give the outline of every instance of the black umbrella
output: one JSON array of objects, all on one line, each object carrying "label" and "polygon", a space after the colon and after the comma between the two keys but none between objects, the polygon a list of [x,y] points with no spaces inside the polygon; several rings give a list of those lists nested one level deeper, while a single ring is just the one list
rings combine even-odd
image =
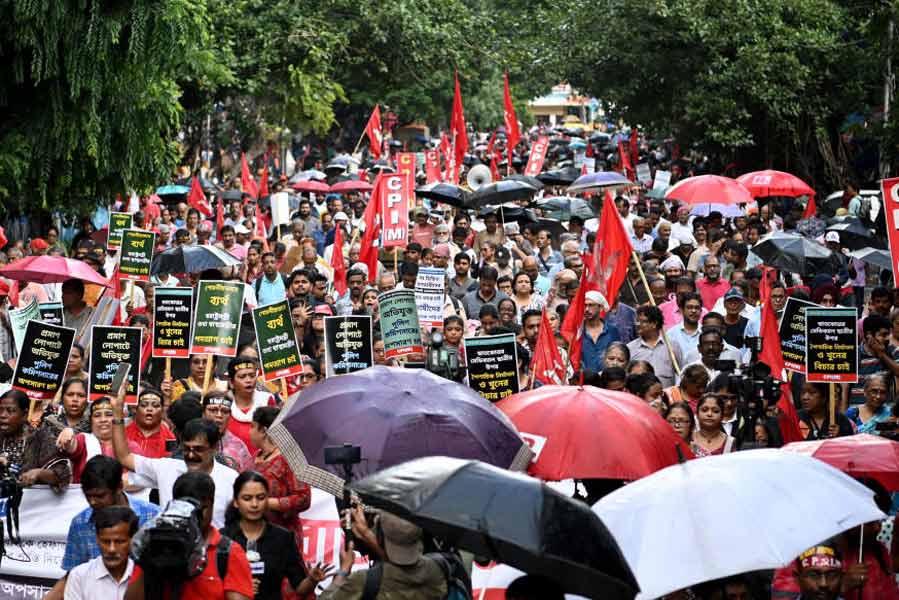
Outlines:
[{"label": "black umbrella", "polygon": [[518,181],[523,182],[533,187],[538,191],[544,188],[544,183],[540,181],[537,177],[535,177],[519,174],[510,174],[502,180],[509,181]]},{"label": "black umbrella", "polygon": [[433,200],[460,208],[467,207],[468,199],[470,195],[466,190],[459,186],[447,183],[439,182],[435,182],[415,189],[416,196]]},{"label": "black umbrella", "polygon": [[775,232],[764,237],[759,243],[752,247],[751,251],[764,261],[765,265],[806,276],[810,276],[819,273],[835,273],[839,268],[839,259],[833,252],[826,247],[812,240],[798,235],[781,232]]},{"label": "black umbrella", "polygon": [[567,233],[567,228],[557,219],[542,217],[539,220],[539,229],[549,231],[552,239],[557,241],[562,233]]},{"label": "black umbrella", "polygon": [[534,187],[524,182],[511,180],[503,180],[501,181],[492,183],[481,186],[478,190],[473,193],[470,198],[470,206],[474,208],[490,205],[498,205],[519,200],[531,200],[537,191]]},{"label": "black umbrella", "polygon": [[870,229],[865,226],[859,219],[846,219],[841,222],[835,223],[827,227],[826,231],[835,231],[839,233],[842,245],[852,250],[859,250],[867,248],[879,249],[883,249],[884,245],[880,238]]},{"label": "black umbrella", "polygon": [[877,249],[868,248],[850,252],[849,256],[865,262],[868,264],[884,269],[893,269],[891,255],[889,251]]},{"label": "black umbrella", "polygon": [[593,598],[634,598],[639,587],[616,542],[598,516],[585,504],[567,497],[532,477],[514,473],[480,462],[441,457],[429,457],[411,461],[381,471],[350,485],[366,503],[385,510],[412,522],[454,546],[517,568],[527,573],[543,575],[553,579],[567,592]]},{"label": "black umbrella", "polygon": [[166,273],[196,273],[209,269],[239,266],[242,262],[224,250],[212,245],[203,245],[195,246],[183,245],[155,255],[151,264],[151,274],[156,275]]},{"label": "black umbrella", "polygon": [[507,223],[516,222],[521,227],[529,223],[539,223],[540,220],[534,210],[516,205],[506,205],[499,207],[488,207],[482,208],[478,215],[483,217],[489,214],[497,214],[502,223]]},{"label": "black umbrella", "polygon": [[573,167],[558,169],[544,172],[537,175],[537,179],[541,181],[546,185],[570,185],[581,176],[581,170]]},{"label": "black umbrella", "polygon": [[243,192],[241,190],[233,189],[229,189],[224,192],[221,196],[222,199],[226,201],[232,201],[236,200],[238,201],[242,200],[243,196]]}]

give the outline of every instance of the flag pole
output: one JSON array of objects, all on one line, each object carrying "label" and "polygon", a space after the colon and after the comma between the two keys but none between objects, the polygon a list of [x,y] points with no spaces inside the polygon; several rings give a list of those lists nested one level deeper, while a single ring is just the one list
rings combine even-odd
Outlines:
[{"label": "flag pole", "polygon": [[[657,306],[653,297],[649,289],[649,286],[638,255],[637,255],[636,251],[632,250],[632,257],[635,262],[642,282],[646,290],[650,302],[653,307]],[[674,354],[673,349],[665,332],[664,323],[660,330],[661,336],[666,346],[676,374],[679,377],[681,373],[681,369]]]},{"label": "flag pole", "polygon": [[363,128],[362,133],[352,153],[351,154],[355,155],[358,151],[366,134],[366,131],[367,125],[366,128]]}]

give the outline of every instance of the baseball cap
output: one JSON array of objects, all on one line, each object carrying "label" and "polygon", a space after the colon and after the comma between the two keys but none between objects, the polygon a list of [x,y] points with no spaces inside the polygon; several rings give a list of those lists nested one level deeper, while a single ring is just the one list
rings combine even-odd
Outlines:
[{"label": "baseball cap", "polygon": [[732,287],[725,293],[724,298],[725,301],[733,299],[745,300],[742,291],[738,288]]},{"label": "baseball cap", "polygon": [[825,242],[829,242],[840,243],[840,237],[838,232],[834,231],[828,231],[825,236]]}]

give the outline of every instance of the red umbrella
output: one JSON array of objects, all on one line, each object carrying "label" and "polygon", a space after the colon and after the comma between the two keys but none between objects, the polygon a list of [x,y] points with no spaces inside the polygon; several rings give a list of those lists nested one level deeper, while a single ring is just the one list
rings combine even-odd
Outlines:
[{"label": "red umbrella", "polygon": [[642,400],[627,393],[611,391],[590,386],[581,387],[549,385],[511,396],[495,405],[510,418],[536,455],[529,468],[530,474],[541,479],[555,481],[569,479],[616,479],[632,481],[679,462],[678,445],[685,460],[693,456],[689,448],[674,432],[670,425]]},{"label": "red umbrella", "polygon": [[689,205],[708,204],[721,204],[730,205],[754,202],[753,197],[747,189],[735,180],[727,177],[712,175],[702,175],[684,179],[673,186],[665,193],[666,198],[678,200]]},{"label": "red umbrella", "polygon": [[868,434],[855,435],[808,442],[795,442],[784,446],[782,450],[807,455],[819,459],[853,477],[867,477],[877,480],[889,491],[899,491],[899,443],[880,436]]},{"label": "red umbrella", "polygon": [[357,191],[358,192],[368,192],[372,191],[373,187],[370,183],[359,180],[348,180],[337,183],[330,187],[330,191],[336,193],[341,193]]},{"label": "red umbrella", "polygon": [[299,181],[293,185],[293,190],[316,193],[327,193],[331,191],[331,189],[326,183],[313,180]]},{"label": "red umbrella", "polygon": [[814,196],[815,192],[809,185],[794,175],[784,172],[773,170],[765,170],[747,173],[736,178],[736,180],[749,190],[753,197],[785,196],[789,197],[808,196]]},{"label": "red umbrella", "polygon": [[44,284],[51,283],[60,283],[70,279],[79,279],[87,282],[109,287],[110,282],[84,262],[59,256],[31,256],[0,268],[0,275],[14,280]]}]

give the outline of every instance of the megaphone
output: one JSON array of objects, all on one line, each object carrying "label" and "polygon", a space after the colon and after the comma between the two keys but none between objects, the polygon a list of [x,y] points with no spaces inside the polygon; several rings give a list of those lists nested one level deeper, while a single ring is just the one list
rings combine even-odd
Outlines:
[{"label": "megaphone", "polygon": [[489,168],[485,165],[479,164],[471,168],[468,173],[466,179],[468,187],[473,191],[477,191],[477,189],[492,182],[492,176]]}]

